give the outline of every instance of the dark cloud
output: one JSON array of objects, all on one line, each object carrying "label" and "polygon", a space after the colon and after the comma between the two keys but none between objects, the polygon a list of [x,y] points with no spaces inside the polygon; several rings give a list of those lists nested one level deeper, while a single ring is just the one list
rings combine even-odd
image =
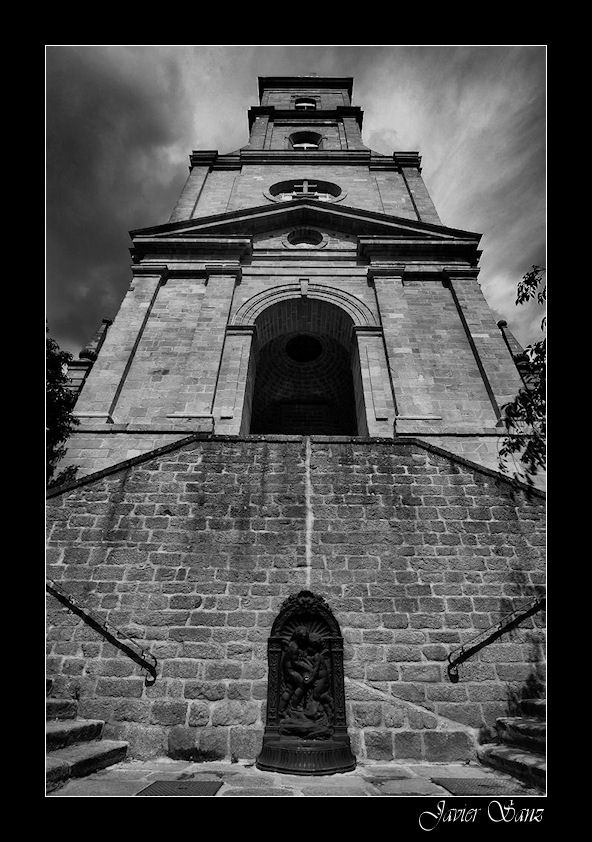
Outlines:
[{"label": "dark cloud", "polygon": [[423,175],[444,223],[483,233],[481,284],[491,306],[507,320],[523,343],[537,337],[539,314],[513,306],[516,282],[532,263],[545,263],[545,47],[405,46],[299,46],[263,45],[233,46],[192,46],[58,46],[47,48],[47,312],[51,331],[62,346],[76,354],[94,332],[103,316],[113,316],[129,283],[129,229],[166,222],[187,175],[187,160],[191,149],[218,149],[222,154],[242,147],[248,140],[246,110],[257,101],[257,76],[311,73],[354,76],[354,101],[365,110],[364,139],[368,146],[388,155],[395,149],[418,149],[423,157]]}]

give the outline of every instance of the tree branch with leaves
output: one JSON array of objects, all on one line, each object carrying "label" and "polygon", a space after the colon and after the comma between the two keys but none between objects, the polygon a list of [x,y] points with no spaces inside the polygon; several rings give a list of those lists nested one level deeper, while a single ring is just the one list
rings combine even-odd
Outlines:
[{"label": "tree branch with leaves", "polygon": [[[508,475],[508,461],[512,461],[514,468],[512,475],[514,479],[525,481],[532,486],[535,474],[546,468],[546,337],[525,347],[523,353],[516,361],[523,384],[513,401],[502,407],[503,414],[502,419],[507,433],[499,448],[499,470]],[[534,301],[543,308],[546,303],[546,284],[544,280],[545,269],[534,264],[517,285],[516,306]],[[542,316],[541,331],[546,330],[546,316]]]},{"label": "tree branch with leaves", "polygon": [[64,445],[78,421],[71,413],[77,398],[69,388],[69,379],[67,375],[67,367],[72,358],[71,354],[61,350],[53,338],[49,336],[47,327],[46,344],[46,480],[48,487],[59,485],[74,480],[79,468],[71,466],[55,475],[57,464],[67,451]]}]

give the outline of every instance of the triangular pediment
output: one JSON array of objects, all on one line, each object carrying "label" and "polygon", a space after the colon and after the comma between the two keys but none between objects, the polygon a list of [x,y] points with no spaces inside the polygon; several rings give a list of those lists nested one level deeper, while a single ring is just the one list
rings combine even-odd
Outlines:
[{"label": "triangular pediment", "polygon": [[390,237],[409,239],[444,241],[457,240],[478,242],[481,236],[477,233],[344,206],[307,199],[254,207],[211,216],[198,218],[130,231],[134,243],[149,238],[174,240],[217,235],[224,236],[248,236],[280,229],[291,225],[298,226],[305,225],[324,226],[348,235]]}]

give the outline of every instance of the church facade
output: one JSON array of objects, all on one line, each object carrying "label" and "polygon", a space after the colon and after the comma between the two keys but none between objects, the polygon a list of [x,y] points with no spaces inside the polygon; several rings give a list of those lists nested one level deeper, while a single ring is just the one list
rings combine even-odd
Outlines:
[{"label": "church facade", "polygon": [[106,620],[142,642],[160,662],[155,685],[146,688],[139,668],[88,628],[49,603],[49,673],[62,693],[78,695],[81,714],[106,720],[110,735],[129,741],[132,755],[255,757],[261,748],[268,696],[267,640],[282,604],[303,589],[325,599],[342,632],[346,722],[353,752],[360,759],[468,760],[513,698],[544,685],[543,631],[539,614],[459,667],[460,681],[451,684],[446,668],[449,654],[545,589],[543,494],[511,484],[496,471],[503,405],[517,393],[521,377],[478,284],[479,234],[444,226],[421,177],[421,158],[416,152],[375,153],[362,143],[363,111],[352,103],[352,78],[260,77],[260,104],[249,110],[249,143],[230,155],[204,149],[191,153],[189,178],[167,223],[131,232],[131,282],[115,320],[105,325],[86,369],[74,413],[80,419],[61,467],[79,466],[79,480],[49,493],[48,576]]}]

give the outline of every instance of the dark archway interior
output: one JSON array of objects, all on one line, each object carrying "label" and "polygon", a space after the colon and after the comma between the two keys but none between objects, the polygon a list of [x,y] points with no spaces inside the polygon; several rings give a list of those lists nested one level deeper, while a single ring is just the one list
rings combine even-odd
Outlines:
[{"label": "dark archway interior", "polygon": [[266,310],[257,321],[257,331],[259,350],[257,357],[250,432],[256,434],[338,435],[357,435],[356,411],[351,363],[351,319],[340,309],[325,302],[303,298],[281,302]]}]

